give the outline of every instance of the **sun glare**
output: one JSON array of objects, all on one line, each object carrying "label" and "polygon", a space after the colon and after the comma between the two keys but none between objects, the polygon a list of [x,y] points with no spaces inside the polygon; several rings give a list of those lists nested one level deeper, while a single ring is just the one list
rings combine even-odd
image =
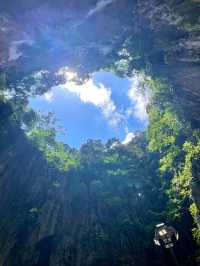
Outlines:
[{"label": "sun glare", "polygon": [[60,75],[64,76],[67,82],[71,81],[75,81],[77,78],[78,77],[77,73],[71,70],[67,67],[63,67],[62,69],[61,67],[57,73],[59,75]]}]

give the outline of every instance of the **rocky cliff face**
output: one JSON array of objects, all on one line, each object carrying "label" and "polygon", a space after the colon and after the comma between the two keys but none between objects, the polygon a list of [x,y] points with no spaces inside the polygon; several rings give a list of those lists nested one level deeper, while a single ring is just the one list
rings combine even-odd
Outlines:
[{"label": "rocky cliff face", "polygon": [[[24,135],[23,131],[16,127],[5,126],[0,135],[0,193],[0,266],[7,266],[121,266],[132,266],[136,265],[149,266],[171,264],[162,254],[156,253],[153,247],[153,238],[152,227],[162,216],[163,207],[165,207],[165,196],[158,191],[161,190],[157,173],[158,155],[154,154],[150,156],[142,151],[137,159],[137,152],[132,155],[133,147],[123,148],[121,153],[120,164],[125,165],[121,161],[127,156],[126,161],[130,160],[131,165],[136,164],[136,173],[133,165],[129,175],[117,174],[119,165],[113,167],[112,162],[108,166],[107,170],[114,172],[113,179],[99,163],[97,154],[91,151],[91,144],[85,147],[86,162],[86,169],[80,167],[71,169],[64,173],[56,169],[54,165],[46,161],[42,154]],[[182,247],[176,251],[183,266],[195,265],[193,257],[194,249],[188,228],[191,221],[187,218],[187,223],[182,226],[181,239]],[[138,187],[131,184],[133,179],[139,180]],[[95,157],[93,168],[90,164],[91,157]]]},{"label": "rocky cliff face", "polygon": [[[101,192],[101,186],[109,182],[108,178],[103,179],[99,176],[95,176],[94,169],[85,173],[72,169],[65,173],[59,171],[45,160],[41,153],[25,138],[23,132],[16,127],[5,127],[0,134],[0,147],[1,151],[0,160],[0,197],[1,201],[0,208],[0,266],[66,266],[79,266],[138,265],[155,265],[154,262],[162,263],[152,251],[151,244],[147,247],[147,237],[142,231],[136,218],[143,220],[147,214],[142,207],[145,203],[130,186],[125,187],[123,182],[116,181],[108,191]],[[135,224],[136,229],[129,229],[131,223]],[[138,249],[142,252],[144,256],[138,256]],[[139,238],[137,230],[141,230]],[[155,192],[155,199],[158,194]]]},{"label": "rocky cliff face", "polygon": [[[174,102],[181,104],[184,115],[195,124],[199,124],[199,87],[200,43],[199,34],[200,30],[199,21],[200,5],[199,1],[160,1],[156,0],[136,1],[125,0],[105,1],[91,1],[82,2],[78,1],[57,1],[56,5],[50,1],[36,1],[27,3],[21,0],[17,5],[7,1],[1,1],[0,34],[1,41],[0,46],[1,56],[0,61],[1,71],[8,73],[8,84],[14,72],[19,79],[26,75],[42,70],[54,71],[63,66],[67,66],[85,75],[101,68],[111,67],[117,60],[124,59],[129,61],[129,69],[127,74],[131,74],[133,69],[144,69],[151,74],[160,77],[167,78],[169,83],[174,88],[176,96]],[[129,56],[120,55],[119,51],[124,47],[127,49]]]},{"label": "rocky cliff face", "polygon": [[[134,69],[144,70],[149,74],[166,80],[172,87],[175,93],[173,101],[179,112],[197,128],[200,124],[200,4],[198,0],[183,1],[175,0],[171,1],[143,0],[132,1],[128,0],[98,1],[93,0],[81,1],[25,1],[21,0],[16,3],[2,0],[0,4],[0,66],[1,76],[5,75],[7,86],[13,87],[13,81],[17,79],[21,81],[24,77],[43,70],[55,73],[59,68],[66,66],[85,77],[90,73],[102,68],[116,69],[115,63],[123,59],[128,63],[128,68],[122,74],[131,75]],[[61,187],[54,185],[54,176],[59,174],[47,169],[46,162],[34,148],[20,143],[25,141],[20,134],[16,138],[16,142],[5,148],[2,141],[2,150],[0,158],[0,169],[1,177],[0,181],[1,193],[0,218],[1,224],[0,230],[1,244],[0,266],[31,265],[43,266],[48,265],[84,265],[82,261],[87,261],[87,265],[93,265],[97,251],[101,254],[101,248],[96,241],[94,246],[86,236],[92,232],[100,232],[105,224],[97,223],[99,216],[109,219],[104,207],[98,209],[86,192],[77,196],[81,203],[81,196],[85,205],[77,207],[75,198],[71,203],[70,186],[73,186],[73,180],[65,178]],[[94,265],[119,265],[109,259],[109,254],[105,260],[109,264],[99,261]],[[200,205],[197,186],[192,191],[199,207]],[[80,239],[86,243],[84,252],[79,245]],[[105,240],[105,244],[112,254],[116,247],[111,247]],[[132,265],[127,255],[127,265]],[[25,154],[31,154],[31,158],[25,158]],[[120,53],[124,47],[126,54]],[[119,243],[118,249],[120,254],[121,247]],[[89,254],[89,250],[94,252]]]}]

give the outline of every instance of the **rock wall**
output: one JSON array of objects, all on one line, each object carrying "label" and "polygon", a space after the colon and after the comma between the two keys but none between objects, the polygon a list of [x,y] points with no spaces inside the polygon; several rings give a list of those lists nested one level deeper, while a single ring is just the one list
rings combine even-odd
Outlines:
[{"label": "rock wall", "polygon": [[131,75],[133,69],[144,69],[152,75],[167,79],[173,88],[176,96],[173,100],[177,105],[181,105],[181,109],[187,119],[193,122],[194,126],[198,126],[200,121],[198,116],[200,105],[199,85],[200,55],[200,24],[199,20],[200,6],[199,1],[180,1],[176,0],[170,1],[147,0],[139,1],[122,0],[110,1],[91,1],[57,1],[56,5],[48,0],[44,1],[28,2],[20,1],[17,5],[10,1],[1,1],[0,8],[0,66],[1,72],[7,73],[7,83],[12,83],[13,79],[20,79],[29,74],[42,70],[53,72],[63,66],[67,66],[83,75],[114,65],[116,61],[121,59],[118,52],[131,40],[129,47],[129,70],[126,74]]}]

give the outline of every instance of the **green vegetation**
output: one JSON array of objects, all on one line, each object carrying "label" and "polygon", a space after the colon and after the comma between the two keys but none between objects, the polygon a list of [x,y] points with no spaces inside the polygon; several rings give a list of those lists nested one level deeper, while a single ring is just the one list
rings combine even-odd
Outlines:
[{"label": "green vegetation", "polygon": [[[26,150],[26,160],[23,151],[21,161],[24,171],[19,178],[19,191],[27,190],[26,199],[27,205],[21,215],[21,222],[9,225],[18,231],[20,225],[30,230],[27,236],[40,228],[43,224],[48,223],[46,230],[51,230],[51,222],[57,221],[58,226],[62,228],[62,233],[66,234],[73,239],[71,226],[62,224],[62,221],[70,219],[77,228],[82,227],[78,242],[74,241],[66,247],[68,251],[73,247],[80,255],[82,260],[89,259],[86,251],[90,249],[92,265],[98,265],[99,260],[104,266],[110,263],[116,265],[129,265],[133,262],[140,265],[149,265],[162,264],[163,256],[156,256],[153,252],[154,225],[164,221],[176,226],[183,238],[182,245],[184,245],[184,238],[187,234],[192,247],[192,240],[190,234],[192,230],[195,239],[199,242],[199,232],[197,220],[197,208],[192,198],[191,183],[196,181],[192,173],[193,165],[197,161],[200,147],[199,132],[191,128],[185,121],[181,121],[168,100],[173,94],[167,85],[144,75],[140,89],[151,89],[152,97],[148,108],[150,123],[147,131],[139,134],[128,145],[123,145],[116,139],[111,139],[104,145],[99,140],[88,140],[79,151],[71,149],[68,145],[56,141],[56,132],[59,128],[52,114],[44,116],[34,113],[23,104],[20,108],[6,100],[2,101],[2,111],[1,120],[5,121],[2,125],[4,129],[1,133],[1,138],[5,141],[1,145],[2,152],[1,163],[7,156],[7,149],[12,150],[12,156],[7,159],[13,166],[7,175],[14,175],[16,161],[19,160],[18,149]],[[194,252],[191,248],[183,255],[178,250],[178,256],[183,265],[190,265],[193,260]],[[28,252],[34,256],[35,248],[27,249],[20,244],[20,240],[16,238],[16,245],[21,251],[21,256]],[[22,203],[23,198],[17,198],[15,204],[17,209],[7,212],[6,216],[14,215]],[[31,176],[31,186],[22,182],[28,172]],[[186,216],[189,215],[189,209],[195,221],[194,228]],[[61,220],[56,208],[61,208],[63,215]],[[15,141],[8,144],[9,139],[15,133]],[[62,240],[59,230],[55,228],[54,232]],[[31,122],[23,118],[27,115],[32,117]],[[187,219],[186,225],[181,224]],[[77,255],[70,254],[76,259]],[[7,246],[2,246],[3,251]],[[143,254],[142,258],[137,254]],[[18,128],[22,125],[22,130]],[[37,193],[33,191],[37,188]],[[63,243],[60,248],[64,248]],[[66,257],[66,262],[70,263]]]},{"label": "green vegetation", "polygon": [[[192,230],[195,238],[199,243],[199,226],[197,220],[198,212],[195,204],[196,198],[192,191],[192,184],[198,181],[198,173],[194,171],[194,168],[198,166],[199,162],[200,146],[200,131],[192,129],[189,123],[180,119],[175,111],[171,102],[165,97],[164,100],[158,95],[163,93],[163,85],[167,91],[167,87],[161,83],[157,82],[155,87],[153,83],[152,90],[156,92],[152,98],[152,103],[149,109],[150,124],[148,129],[149,149],[152,151],[159,151],[161,156],[160,159],[160,173],[164,176],[170,177],[168,178],[165,190],[169,198],[168,209],[168,217],[173,220],[180,219],[185,211],[189,208],[189,210],[193,217],[195,226]],[[167,94],[171,94],[170,90]]]},{"label": "green vegetation", "polygon": [[[165,222],[175,227],[181,236],[175,250],[181,266],[195,266],[200,260],[200,176],[199,61],[200,0],[136,1],[104,1],[95,7],[96,1],[44,1],[20,1],[17,5],[1,1],[0,12],[0,99],[0,265],[5,266],[127,266],[147,266],[172,265],[160,248],[156,250],[153,244],[155,223]],[[36,113],[28,107],[28,97],[45,94],[52,86],[64,83],[65,79],[58,70],[66,66],[78,73],[77,82],[81,83],[88,79],[89,75],[99,70],[109,70],[120,76],[140,75],[140,90],[149,90],[151,97],[147,110],[149,115],[149,126],[145,132],[138,133],[134,139],[126,145],[122,145],[118,139],[111,139],[105,145],[99,140],[89,140],[78,150],[72,149],[67,145],[58,141],[56,137],[59,129],[52,114],[45,116]],[[16,38],[31,38],[31,45],[25,43],[16,48],[15,54],[22,54],[17,60],[9,60],[8,56]],[[101,8],[105,3],[105,12]],[[93,15],[89,15],[92,9]]]},{"label": "green vegetation", "polygon": [[46,119],[49,120],[49,117],[46,117],[45,121],[41,124],[41,120],[39,124],[40,125],[35,125],[32,129],[27,132],[28,137],[44,155],[48,162],[52,164],[60,170],[65,171],[66,171],[71,167],[76,165],[76,160],[75,156],[71,153],[71,149],[66,145],[57,141],[56,140],[56,129],[49,125]]}]

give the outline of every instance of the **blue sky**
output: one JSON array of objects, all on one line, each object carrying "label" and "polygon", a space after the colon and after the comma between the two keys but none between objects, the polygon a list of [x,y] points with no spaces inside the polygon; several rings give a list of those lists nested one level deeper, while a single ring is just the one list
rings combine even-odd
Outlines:
[{"label": "blue sky", "polygon": [[113,73],[103,72],[94,73],[90,79],[84,85],[78,85],[72,80],[76,74],[65,69],[67,80],[66,84],[58,87],[52,88],[49,92],[42,96],[38,96],[30,99],[30,105],[34,110],[46,113],[50,111],[54,112],[55,116],[59,121],[59,124],[66,130],[66,134],[58,133],[57,138],[73,147],[78,148],[89,139],[100,139],[104,142],[113,137],[119,138],[122,142],[126,143],[134,136],[134,132],[145,128],[148,122],[147,116],[145,110],[148,100],[148,95],[142,94],[139,89],[140,79],[137,77],[131,79],[116,77]]}]

